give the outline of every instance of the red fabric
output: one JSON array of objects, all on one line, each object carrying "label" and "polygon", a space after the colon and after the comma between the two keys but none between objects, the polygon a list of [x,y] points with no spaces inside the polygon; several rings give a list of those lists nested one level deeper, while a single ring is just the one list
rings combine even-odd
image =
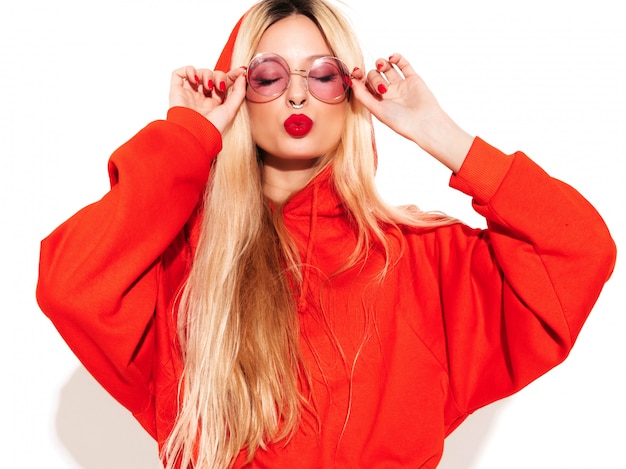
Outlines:
[{"label": "red fabric", "polygon": [[[307,418],[290,444],[273,446],[258,453],[252,467],[264,468],[379,467],[435,467],[441,456],[444,438],[475,409],[515,392],[565,359],[613,267],[616,248],[602,220],[590,204],[572,188],[552,178],[522,153],[507,156],[477,138],[461,170],[451,178],[451,186],[470,194],[475,209],[487,219],[488,230],[476,230],[460,224],[432,229],[405,228],[402,233],[388,232],[393,245],[403,255],[380,284],[375,277],[384,262],[379,252],[373,251],[365,264],[331,277],[354,247],[354,234],[326,171],[295,196],[285,208],[285,223],[310,267],[300,303],[301,349],[313,379],[315,401],[323,424],[319,434],[313,421]],[[206,119],[189,109],[173,108],[165,121],[152,122],[113,154],[109,166],[112,188],[104,198],[78,212],[42,242],[37,296],[40,305],[83,364],[113,396],[126,406],[161,445],[167,436],[176,416],[176,392],[181,369],[172,317],[172,300],[191,262],[190,221],[206,182],[212,160],[222,147],[219,133]]]},{"label": "red fabric", "polygon": [[241,25],[246,15],[245,13],[238,21],[234,27],[227,41],[215,66],[215,70],[219,70],[227,72],[231,69],[231,59],[235,42]]}]

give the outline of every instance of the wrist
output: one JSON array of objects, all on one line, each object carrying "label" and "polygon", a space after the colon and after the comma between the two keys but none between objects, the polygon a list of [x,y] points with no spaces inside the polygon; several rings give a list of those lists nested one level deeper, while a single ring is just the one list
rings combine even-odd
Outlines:
[{"label": "wrist", "polygon": [[470,149],[474,138],[457,125],[449,116],[442,111],[439,115],[427,120],[421,127],[421,137],[414,140],[420,147],[447,167],[454,173],[458,172]]},{"label": "wrist", "polygon": [[179,126],[184,128],[193,135],[204,148],[207,154],[214,156],[221,151],[222,145],[221,135],[218,129],[208,119],[198,112],[188,107],[176,106],[170,108],[167,113],[167,118],[166,120]]}]

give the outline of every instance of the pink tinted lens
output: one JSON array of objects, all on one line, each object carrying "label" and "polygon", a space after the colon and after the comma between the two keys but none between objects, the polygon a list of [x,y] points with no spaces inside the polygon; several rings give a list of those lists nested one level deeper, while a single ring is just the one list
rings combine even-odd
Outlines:
[{"label": "pink tinted lens", "polygon": [[309,72],[308,77],[308,84],[309,90],[313,95],[322,100],[331,101],[342,97],[348,88],[347,71],[341,62],[336,59],[329,57],[325,57],[316,60]]},{"label": "pink tinted lens", "polygon": [[[289,84],[292,73],[287,63],[280,56],[273,54],[261,54],[253,59],[248,69],[248,81],[249,89],[261,96],[274,97],[283,93]],[[336,58],[330,57],[323,57],[315,60],[307,76],[307,87],[311,94],[320,100],[330,102],[343,98],[349,86],[349,80],[346,66]],[[304,72],[296,71],[296,74],[304,75]]]},{"label": "pink tinted lens", "polygon": [[283,92],[289,83],[290,73],[281,62],[276,58],[271,56],[267,58],[261,57],[252,63],[249,69],[248,78],[248,84],[257,93],[264,96],[272,96],[277,95]]}]

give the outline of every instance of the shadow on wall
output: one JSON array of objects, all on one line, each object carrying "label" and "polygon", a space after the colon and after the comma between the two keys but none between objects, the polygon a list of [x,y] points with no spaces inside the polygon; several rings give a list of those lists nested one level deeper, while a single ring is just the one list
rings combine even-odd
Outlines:
[{"label": "shadow on wall", "polygon": [[492,404],[481,409],[470,416],[445,440],[445,444],[444,455],[437,469],[479,469],[481,467],[481,457],[490,432],[493,428],[499,414],[506,404],[506,399]]},{"label": "shadow on wall", "polygon": [[[56,426],[59,439],[81,469],[158,469],[162,467],[157,456],[157,445],[140,426],[128,411],[115,401],[88,373],[84,368],[79,367],[61,391],[56,421]],[[437,469],[478,469],[484,443],[502,405],[500,402],[479,411],[462,424],[446,441],[444,457]]]},{"label": "shadow on wall", "polygon": [[157,444],[145,431],[129,412],[108,394],[83,367],[79,367],[62,389],[56,419],[56,428],[59,439],[76,462],[78,467],[85,469],[163,469],[158,457]]}]

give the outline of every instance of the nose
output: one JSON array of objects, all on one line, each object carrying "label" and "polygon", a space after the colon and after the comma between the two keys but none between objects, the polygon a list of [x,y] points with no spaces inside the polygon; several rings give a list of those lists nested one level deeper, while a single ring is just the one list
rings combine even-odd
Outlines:
[{"label": "nose", "polygon": [[308,90],[306,78],[306,71],[295,70],[291,74],[291,78],[285,94],[287,104],[294,109],[301,109],[305,104],[308,98]]}]

